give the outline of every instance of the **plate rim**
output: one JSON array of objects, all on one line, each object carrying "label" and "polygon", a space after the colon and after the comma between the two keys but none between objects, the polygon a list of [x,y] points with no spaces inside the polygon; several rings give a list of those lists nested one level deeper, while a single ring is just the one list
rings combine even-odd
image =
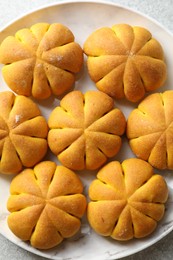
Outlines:
[{"label": "plate rim", "polygon": [[60,0],[63,2],[57,2],[48,4],[44,4],[38,7],[36,7],[30,10],[21,15],[19,15],[11,20],[11,21],[6,23],[5,25],[0,27],[0,33],[1,33],[14,23],[21,19],[22,19],[31,14],[36,12],[41,11],[44,9],[62,5],[71,4],[85,4],[89,3],[94,4],[100,4],[105,5],[112,6],[124,9],[137,14],[149,20],[154,23],[160,27],[167,33],[171,36],[173,37],[173,32],[172,32],[165,26],[154,18],[147,14],[143,13],[143,12],[128,6],[126,6],[126,5],[113,2],[110,0]]},{"label": "plate rim", "polygon": [[[69,4],[98,4],[116,7],[121,8],[128,11],[143,17],[158,26],[173,38],[173,32],[171,32],[168,28],[151,16],[144,13],[143,12],[123,4],[116,3],[109,0],[63,0],[60,2],[56,2],[48,4],[41,4],[41,6],[36,7],[28,11],[21,15],[16,16],[16,17],[9,22],[2,26],[0,26],[0,34],[14,24],[14,23],[26,18],[28,16],[33,14],[34,13],[42,11],[48,8],[51,8],[59,6],[63,6]],[[130,253],[125,251],[125,255],[116,256],[110,256],[109,260],[117,259],[121,259],[121,258],[130,256],[140,252],[152,246],[163,239],[165,237],[173,230],[173,223],[172,226],[171,226],[167,229],[160,235],[154,239],[154,242],[149,241],[149,242],[141,246],[137,250],[133,249]],[[18,244],[12,239],[11,239],[5,235],[0,230],[0,234],[15,245],[16,246],[21,248],[24,250],[28,251],[28,252],[38,256],[47,258],[48,259],[65,260],[65,258],[57,256],[56,258],[51,258],[43,252],[34,248],[29,246],[29,247],[25,245],[26,244],[22,241]],[[33,249],[34,250],[29,250],[29,248]],[[73,259],[72,257],[71,260]]]}]

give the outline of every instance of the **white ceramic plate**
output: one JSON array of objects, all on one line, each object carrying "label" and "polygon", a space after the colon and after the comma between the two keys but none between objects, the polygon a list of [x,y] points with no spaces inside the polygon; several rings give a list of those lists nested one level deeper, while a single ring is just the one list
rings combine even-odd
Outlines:
[{"label": "white ceramic plate", "polygon": [[[69,2],[48,6],[31,13],[13,22],[5,28],[2,29],[0,35],[0,42],[7,36],[13,34],[18,30],[24,27],[29,27],[33,24],[39,22],[46,22],[50,23],[57,22],[61,23],[67,26],[71,29],[75,36],[76,41],[83,46],[84,42],[91,32],[100,27],[105,26],[111,26],[117,23],[127,23],[133,25],[143,26],[149,29],[152,33],[154,37],[158,39],[164,48],[166,61],[168,66],[168,79],[164,87],[158,91],[162,91],[169,89],[173,86],[173,75],[172,71],[173,65],[173,36],[155,21],[141,14],[112,3],[105,2],[93,2],[89,1]],[[40,251],[33,248],[27,243],[21,241],[14,236],[7,227],[6,219],[9,213],[6,208],[6,204],[9,194],[9,187],[12,176],[0,175],[0,233],[19,246],[38,255],[53,259],[83,260],[87,259],[94,260],[116,259],[130,255],[150,246],[165,236],[173,230],[173,177],[171,172],[166,171],[162,173],[165,177],[168,184],[170,193],[168,202],[166,206],[166,212],[164,218],[159,224],[155,232],[150,236],[144,239],[135,239],[129,242],[118,242],[111,239],[98,236],[95,232],[91,230],[86,220],[83,220],[81,231],[73,238],[65,241],[59,246],[51,250],[45,251]],[[94,85],[89,78],[85,67],[75,85],[75,89],[79,89],[84,92],[90,89],[95,89]],[[38,102],[43,114],[47,117],[52,109],[60,102],[51,98],[46,101]],[[120,161],[133,156],[125,139],[121,151],[115,159]],[[127,117],[129,113],[135,106],[125,101],[119,101],[115,103],[121,109]],[[87,190],[88,185],[95,176],[95,173],[87,172],[80,172],[79,174]],[[1,91],[9,90],[2,78],[0,74],[0,81]],[[47,159],[55,160],[58,163],[53,155],[48,155]]]}]

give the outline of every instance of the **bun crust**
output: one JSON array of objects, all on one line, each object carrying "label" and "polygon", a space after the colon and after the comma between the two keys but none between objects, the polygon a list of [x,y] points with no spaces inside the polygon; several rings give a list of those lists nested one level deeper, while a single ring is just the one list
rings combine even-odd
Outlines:
[{"label": "bun crust", "polygon": [[48,144],[51,150],[58,158],[63,165],[71,169],[76,170],[88,169],[92,170],[96,169],[106,162],[107,158],[117,154],[121,146],[121,135],[125,132],[126,121],[122,112],[118,109],[114,107],[113,99],[104,93],[97,91],[89,91],[83,94],[79,91],[74,91],[69,93],[61,100],[60,105],[53,110],[49,117],[48,124],[50,129],[48,135]]},{"label": "bun crust", "polygon": [[47,123],[43,116],[41,116],[41,113],[38,107],[33,101],[26,97],[20,95],[16,96],[11,92],[1,92],[0,95],[0,172],[6,174],[19,173],[17,172],[21,171],[23,166],[28,167],[32,167],[42,159],[45,155],[47,151],[47,139],[48,128]]},{"label": "bun crust", "polygon": [[8,86],[16,93],[20,95],[31,96],[37,99],[46,99],[52,94],[58,96],[65,93],[71,89],[75,81],[75,74],[80,71],[83,63],[83,52],[80,46],[74,40],[74,36],[68,28],[61,24],[53,23],[55,24],[38,23],[29,28],[25,28],[16,32],[15,36],[9,36],[5,38],[0,47],[0,62],[6,65],[2,69],[3,76]]},{"label": "bun crust", "polygon": [[29,240],[32,246],[39,249],[48,249],[53,247],[62,242],[64,238],[68,238],[77,233],[81,225],[80,219],[84,214],[86,207],[86,197],[82,194],[83,190],[83,186],[80,180],[76,174],[70,170],[62,166],[56,166],[55,162],[45,161],[38,164],[32,169],[26,169],[15,177],[12,181],[10,187],[10,192],[11,194],[8,200],[7,207],[10,212],[8,219],[8,226],[13,233],[22,240],[27,241]]},{"label": "bun crust", "polygon": [[173,91],[169,90],[162,93],[156,93],[148,96],[139,104],[137,108],[132,111],[128,118],[127,127],[127,136],[129,139],[129,143],[132,150],[136,156],[147,161],[154,167],[161,169],[173,169],[173,134],[172,130],[173,120]]},{"label": "bun crust", "polygon": [[84,43],[84,51],[88,58],[87,62],[89,74],[92,80],[96,83],[96,87],[100,90],[117,99],[125,97],[128,101],[136,102],[143,98],[146,92],[152,91],[163,85],[166,79],[166,66],[164,60],[164,55],[163,50],[159,42],[153,38],[150,32],[144,28],[136,26],[131,26],[127,24],[116,24],[112,28],[104,27],[99,29],[92,33]]},{"label": "bun crust", "polygon": [[153,171],[152,166],[146,162],[135,158],[125,160],[121,165],[118,161],[116,161],[109,163],[98,172],[97,177],[91,184],[89,188],[89,196],[91,200],[88,205],[87,214],[90,225],[97,233],[103,236],[110,236],[114,239],[123,241],[132,239],[133,237],[138,238],[144,237],[152,233],[155,229],[159,220],[163,217],[165,208],[164,204],[167,200],[168,196],[168,190],[166,182],[162,176],[154,174]]}]

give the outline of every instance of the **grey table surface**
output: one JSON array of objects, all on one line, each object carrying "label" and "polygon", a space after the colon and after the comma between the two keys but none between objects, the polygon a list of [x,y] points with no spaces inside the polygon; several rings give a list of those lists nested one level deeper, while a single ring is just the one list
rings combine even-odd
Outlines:
[{"label": "grey table surface", "polygon": [[[128,0],[112,0],[112,2],[119,4],[125,7],[129,7],[142,13],[156,20],[168,30],[173,34],[173,0],[135,0],[132,1]],[[36,9],[48,4],[62,2],[64,1],[52,0],[0,0],[0,28],[4,27],[7,24],[18,17],[22,16],[25,13],[31,12]],[[138,259],[147,260],[164,260],[173,259],[173,231],[164,238],[152,246],[140,252],[130,256],[120,259],[125,260],[134,260]],[[9,241],[0,234],[0,260],[36,260],[47,259],[42,257],[35,255],[20,248]]]}]

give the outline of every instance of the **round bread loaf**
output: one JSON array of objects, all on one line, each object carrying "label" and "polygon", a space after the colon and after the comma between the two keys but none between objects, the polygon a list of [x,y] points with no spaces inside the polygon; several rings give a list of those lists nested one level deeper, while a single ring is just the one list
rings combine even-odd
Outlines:
[{"label": "round bread loaf", "polygon": [[166,66],[164,60],[164,55],[163,50],[159,42],[153,38],[150,32],[144,28],[136,26],[131,26],[127,24],[115,24],[112,28],[106,27],[101,28],[92,33],[84,43],[84,51],[88,58],[87,62],[89,74],[91,78],[96,84],[97,88],[102,91],[117,99],[125,97],[128,101],[136,102],[144,97],[145,93],[156,89],[165,83],[166,75]]},{"label": "round bread loaf", "polygon": [[16,32],[15,36],[9,36],[3,40],[0,46],[0,62],[6,65],[2,69],[3,76],[8,86],[17,94],[28,96],[32,96],[37,99],[46,99],[52,94],[59,96],[71,89],[75,81],[75,74],[80,71],[83,63],[83,50],[74,40],[74,35],[68,28],[61,24],[56,23],[52,24],[42,23],[38,23],[29,28],[25,28]]},{"label": "round bread loaf", "polygon": [[26,169],[15,177],[12,181],[10,187],[10,196],[7,203],[7,209],[11,212],[7,220],[9,228],[16,236],[25,241],[29,241],[33,247],[40,249],[48,249],[53,247],[62,242],[64,238],[68,238],[77,233],[80,228],[81,224],[80,218],[83,216],[86,208],[86,197],[82,194],[83,190],[83,186],[78,176],[73,172],[63,166],[57,166],[54,162],[48,161],[43,161],[35,166],[33,169]]},{"label": "round bread loaf", "polygon": [[127,129],[127,136],[129,139],[129,143],[132,150],[136,156],[147,161],[154,167],[160,169],[173,169],[173,111],[173,91],[171,90],[161,93],[157,93],[150,95],[143,100],[138,106],[138,108],[134,109],[130,114],[128,118]]},{"label": "round bread loaf", "polygon": [[126,123],[125,117],[119,109],[115,108],[113,99],[104,93],[97,91],[89,91],[83,94],[79,91],[74,91],[69,93],[61,100],[60,105],[53,110],[49,117],[48,124],[50,129],[48,135],[48,144],[51,150],[58,158],[61,163],[70,169],[77,170],[87,169],[92,170],[96,169],[106,162],[108,157],[112,157],[117,154],[121,146],[122,141],[120,136],[124,134]]},{"label": "round bread loaf", "polygon": [[103,236],[109,236],[116,240],[126,241],[135,238],[142,238],[152,233],[157,226],[158,221],[162,219],[165,209],[165,203],[168,197],[168,190],[166,182],[162,176],[154,174],[152,166],[148,163],[140,159],[134,158],[123,161],[121,165],[118,161],[110,162],[98,172],[97,177],[91,184],[89,188],[89,196],[92,201],[88,204],[87,214],[90,225],[97,233]]},{"label": "round bread loaf", "polygon": [[6,91],[8,92],[0,92],[0,172],[6,174],[18,173],[22,168],[23,166],[30,167],[34,166],[37,163],[44,157],[47,151],[47,139],[48,128],[47,123],[44,117],[42,116],[40,111],[37,105],[31,100],[27,97],[19,95],[20,96],[15,96],[12,92]]}]

